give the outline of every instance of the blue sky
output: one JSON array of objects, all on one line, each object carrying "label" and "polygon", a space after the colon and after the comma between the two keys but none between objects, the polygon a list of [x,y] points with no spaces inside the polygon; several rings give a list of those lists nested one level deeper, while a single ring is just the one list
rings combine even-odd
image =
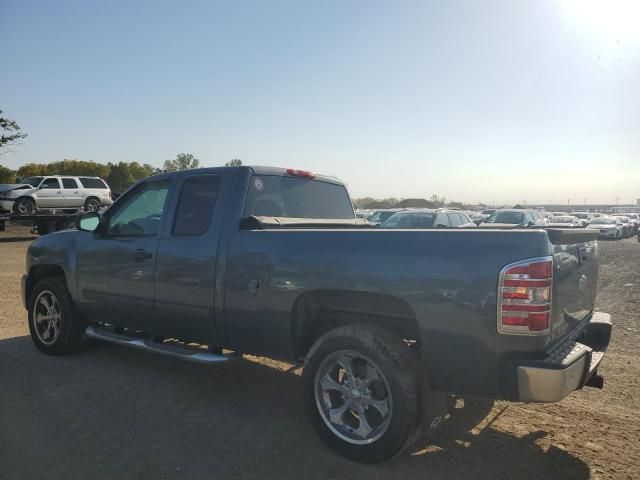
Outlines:
[{"label": "blue sky", "polygon": [[348,183],[353,196],[429,197],[432,193],[463,201],[595,202],[630,201],[640,197],[640,28],[640,8],[632,0],[502,1],[231,1],[227,2],[89,1],[0,1],[0,38],[3,46],[0,75],[1,109],[30,135],[23,144],[0,158],[0,163],[14,168],[28,162],[47,162],[70,158],[100,161],[137,161],[157,165],[181,152],[194,153],[204,165],[219,165],[236,156],[248,164],[305,168],[340,177]]}]

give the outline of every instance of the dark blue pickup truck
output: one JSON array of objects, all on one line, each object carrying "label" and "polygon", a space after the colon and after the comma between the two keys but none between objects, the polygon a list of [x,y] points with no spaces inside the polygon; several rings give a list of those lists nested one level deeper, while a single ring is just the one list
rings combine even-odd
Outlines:
[{"label": "dark blue pickup truck", "polygon": [[611,317],[594,309],[598,276],[598,232],[583,230],[526,229],[522,230],[381,230],[358,223],[347,190],[340,181],[304,171],[261,167],[224,167],[155,175],[133,186],[102,214],[88,213],[78,218],[77,229],[45,235],[30,245],[22,291],[33,342],[45,354],[64,354],[80,346],[87,336],[203,363],[227,362],[245,353],[304,363],[302,384],[309,417],[322,438],[339,453],[359,461],[378,462],[401,452],[420,431],[437,426],[453,395],[465,395],[525,402],[556,402],[585,385],[603,387],[597,369],[610,340]]}]

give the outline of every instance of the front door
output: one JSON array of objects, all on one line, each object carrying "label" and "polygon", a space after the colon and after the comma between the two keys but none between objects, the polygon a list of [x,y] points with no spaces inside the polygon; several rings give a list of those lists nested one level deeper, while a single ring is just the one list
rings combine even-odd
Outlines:
[{"label": "front door", "polygon": [[166,217],[167,203],[170,181],[166,176],[143,182],[130,191],[111,208],[103,219],[97,233],[88,233],[78,243],[78,256],[77,277],[80,301],[78,306],[91,320],[142,331],[149,331],[153,315],[154,283],[158,239]]},{"label": "front door", "polygon": [[64,206],[64,196],[62,192],[61,186],[58,178],[45,178],[39,187],[37,194],[37,208],[60,208]]}]

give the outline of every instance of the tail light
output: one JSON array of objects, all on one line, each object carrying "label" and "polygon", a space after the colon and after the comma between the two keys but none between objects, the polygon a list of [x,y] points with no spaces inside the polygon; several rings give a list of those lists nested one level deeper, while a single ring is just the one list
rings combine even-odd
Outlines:
[{"label": "tail light", "polygon": [[301,177],[310,179],[314,179],[316,178],[316,174],[312,172],[308,171],[293,169],[287,169],[287,174],[293,176]]},{"label": "tail light", "polygon": [[553,262],[552,257],[544,257],[519,262],[508,265],[501,271],[499,279],[498,298],[498,332],[504,334],[537,335],[548,333],[550,326],[551,304],[551,298],[553,282]]}]

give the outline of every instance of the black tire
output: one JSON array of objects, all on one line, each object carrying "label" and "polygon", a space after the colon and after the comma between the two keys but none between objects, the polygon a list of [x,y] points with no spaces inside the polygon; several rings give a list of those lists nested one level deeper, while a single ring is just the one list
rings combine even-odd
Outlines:
[{"label": "black tire", "polygon": [[35,203],[32,198],[26,197],[19,197],[14,204],[14,213],[21,215],[32,215],[35,211]]},{"label": "black tire", "polygon": [[94,197],[90,197],[86,199],[84,206],[84,210],[88,212],[97,212],[100,208],[100,202],[98,198]]},{"label": "black tire", "polygon": [[[417,371],[417,358],[402,339],[383,329],[366,325],[348,325],[328,332],[318,339],[308,353],[302,375],[306,409],[310,420],[319,435],[327,445],[340,455],[359,462],[372,463],[381,462],[401,453],[415,437],[419,424],[419,409],[421,385]],[[331,430],[323,418],[320,405],[316,399],[316,375],[326,359],[343,351],[354,352],[370,360],[382,374],[388,385],[391,408],[386,428],[381,435],[370,443],[356,444],[342,438],[338,434]]]},{"label": "black tire", "polygon": [[[62,355],[77,350],[81,345],[85,327],[85,323],[75,308],[63,278],[59,277],[50,277],[39,281],[30,295],[28,307],[28,320],[31,337],[35,345],[41,352],[51,355]],[[41,316],[45,305],[39,301],[42,295],[47,298],[47,292],[51,293],[55,298],[59,307],[59,313],[58,334],[48,342],[43,338],[43,320],[37,322],[37,316]],[[49,295],[47,303],[51,303]]]}]

